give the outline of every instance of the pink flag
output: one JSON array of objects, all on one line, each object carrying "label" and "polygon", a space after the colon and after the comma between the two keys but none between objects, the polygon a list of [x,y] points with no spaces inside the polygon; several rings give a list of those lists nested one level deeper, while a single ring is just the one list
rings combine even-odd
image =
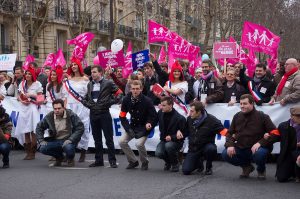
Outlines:
[{"label": "pink flag", "polygon": [[27,70],[29,66],[29,65],[32,61],[33,63],[35,59],[33,55],[29,54],[28,54],[22,67],[24,70]]},{"label": "pink flag", "polygon": [[49,67],[54,68],[55,63],[56,61],[56,57],[55,53],[49,53],[47,56],[43,65],[43,67],[47,66],[51,66]]},{"label": "pink flag", "polygon": [[125,58],[124,62],[125,60],[125,66],[123,67],[122,74],[124,78],[128,78],[129,75],[133,72],[132,65],[132,42],[130,41],[128,45],[126,54],[124,60]]},{"label": "pink flag", "polygon": [[275,54],[268,59],[267,61],[269,69],[273,72],[272,73],[273,75],[276,71],[276,67],[278,63],[278,53]]},{"label": "pink flag", "polygon": [[195,70],[201,66],[202,62],[202,58],[200,55],[198,58],[197,56],[194,60],[190,61],[189,70],[189,75],[190,73],[193,77],[195,74]]},{"label": "pink flag", "polygon": [[258,62],[258,59],[257,59],[254,51],[253,50],[249,50],[249,62],[247,66],[246,64],[248,71],[248,76],[251,77],[252,77],[255,71],[255,67]]},{"label": "pink flag", "polygon": [[166,57],[165,46],[162,46],[160,52],[158,59],[158,63],[160,64],[166,62]]},{"label": "pink flag", "polygon": [[56,54],[56,58],[55,67],[60,66],[62,67],[66,65],[66,61],[65,59],[61,48],[60,47]]},{"label": "pink flag", "polygon": [[79,35],[75,38],[70,40],[67,40],[67,44],[70,45],[75,45],[75,47],[72,53],[71,60],[73,56],[81,61],[84,59],[84,55],[90,42],[91,42],[94,37],[94,34],[90,32],[86,32]]},{"label": "pink flag", "polygon": [[171,40],[171,33],[167,28],[160,24],[152,20],[148,20],[148,43],[160,42],[169,41]]},{"label": "pink flag", "polygon": [[272,55],[276,53],[278,49],[280,41],[280,37],[276,35],[266,28],[260,25],[256,24],[246,21],[243,28],[241,46],[245,48],[251,49],[255,52],[263,52],[267,54]]}]

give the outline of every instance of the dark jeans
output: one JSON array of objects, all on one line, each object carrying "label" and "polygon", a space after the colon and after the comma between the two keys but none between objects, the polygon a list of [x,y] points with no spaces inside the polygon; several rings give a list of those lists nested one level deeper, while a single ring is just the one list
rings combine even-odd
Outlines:
[{"label": "dark jeans", "polygon": [[224,149],[223,153],[222,151],[222,156],[223,160],[235,166],[239,166],[243,167],[248,166],[250,165],[252,161],[257,165],[257,171],[260,172],[264,172],[266,167],[265,167],[267,155],[271,152],[270,151],[268,148],[262,147],[260,147],[253,155],[250,148],[242,149],[235,147],[236,155],[235,155],[231,158],[229,157],[227,153],[227,149]]},{"label": "dark jeans", "polygon": [[4,164],[9,163],[9,154],[11,149],[11,145],[9,143],[3,142],[5,143],[0,143],[0,154],[2,154],[3,158],[2,160]]},{"label": "dark jeans", "polygon": [[206,159],[206,169],[208,169],[212,168],[212,162],[217,154],[217,148],[215,144],[209,143],[205,145],[198,151],[196,152],[188,152],[183,163],[182,170],[182,171],[184,175],[188,175],[192,173],[195,170],[201,167],[203,163],[203,158]]},{"label": "dark jeans", "polygon": [[90,119],[91,123],[92,133],[95,143],[95,161],[98,162],[103,162],[103,151],[102,134],[102,130],[106,141],[106,145],[108,150],[108,158],[109,162],[114,161],[116,161],[115,154],[115,148],[114,146],[113,135],[112,118],[109,112],[105,112],[107,113],[96,114],[90,115]]},{"label": "dark jeans", "polygon": [[74,159],[75,155],[75,145],[73,144],[67,144],[66,146],[62,147],[64,140],[54,140],[52,141],[48,141],[46,146],[40,146],[39,150],[42,154],[51,156],[56,158],[59,159],[63,158],[63,152],[65,152],[66,156],[67,159],[70,160]]},{"label": "dark jeans", "polygon": [[168,142],[164,141],[160,141],[158,145],[157,146],[155,153],[155,156],[159,158],[164,160],[167,164],[177,165],[178,163],[178,153],[181,148],[183,144],[183,143],[178,142],[180,143],[170,141]]}]

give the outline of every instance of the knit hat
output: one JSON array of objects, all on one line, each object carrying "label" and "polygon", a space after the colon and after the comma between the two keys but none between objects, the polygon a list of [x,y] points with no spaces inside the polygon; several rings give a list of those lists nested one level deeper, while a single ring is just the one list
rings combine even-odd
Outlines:
[{"label": "knit hat", "polygon": [[[84,73],[81,62],[80,61],[80,60],[74,57],[72,57],[71,60],[71,64],[73,63],[76,63],[78,66],[79,72],[82,77],[84,75]],[[72,68],[72,66],[71,65],[68,67],[67,74],[70,75],[73,73]]]},{"label": "knit hat", "polygon": [[172,82],[174,82],[174,77],[173,73],[175,70],[179,70],[181,74],[183,80],[184,80],[184,76],[182,67],[177,60],[173,65],[172,65],[170,74],[169,75],[169,80]]}]

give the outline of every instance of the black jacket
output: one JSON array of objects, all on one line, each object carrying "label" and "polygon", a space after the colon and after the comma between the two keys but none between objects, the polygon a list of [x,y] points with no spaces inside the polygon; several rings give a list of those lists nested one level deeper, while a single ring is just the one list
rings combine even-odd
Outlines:
[{"label": "black jacket", "polygon": [[[270,98],[274,95],[276,87],[275,83],[265,76],[264,76],[261,81],[256,92],[258,93],[261,98],[261,100],[255,103],[258,105],[260,105],[263,103],[267,103],[272,99]],[[245,75],[245,69],[244,67],[241,71],[240,69],[240,80],[242,84],[248,91],[250,94],[250,91],[248,87],[248,82],[251,81],[254,89],[255,85],[255,83],[253,79]]]},{"label": "black jacket", "polygon": [[165,124],[164,119],[165,113],[160,110],[158,113],[159,125],[160,135],[160,139],[161,141],[165,141],[165,137],[167,136],[171,136],[171,140],[174,142],[183,142],[184,139],[182,139],[178,140],[176,136],[178,130],[180,130],[185,137],[187,131],[186,128],[186,121],[185,117],[180,114],[174,109],[173,109],[171,113],[170,119],[168,124]]},{"label": "black jacket", "polygon": [[223,103],[227,103],[231,101],[231,97],[233,96],[233,92],[236,99],[237,104],[240,100],[241,95],[245,94],[246,92],[245,88],[240,84],[236,82],[234,84],[230,89],[227,85],[227,82],[225,81],[223,85],[224,96]]},{"label": "black jacket", "polygon": [[207,116],[204,120],[200,125],[200,126],[197,127],[192,123],[196,120],[189,117],[187,119],[188,130],[189,144],[189,152],[196,152],[202,150],[202,148],[205,144],[210,143],[215,143],[215,140],[216,134],[220,133],[224,128],[220,120],[219,120],[214,116],[210,114],[207,114]]},{"label": "black jacket", "polygon": [[163,87],[164,87],[166,82],[169,80],[169,74],[163,70],[162,69],[158,62],[157,61],[153,61],[155,62],[152,62],[156,72],[158,76],[158,83]]},{"label": "black jacket", "polygon": [[87,86],[88,90],[86,95],[82,101],[83,105],[90,109],[90,115],[98,114],[101,113],[108,112],[110,107],[114,104],[119,102],[120,101],[122,96],[121,92],[117,93],[120,91],[118,87],[110,80],[105,79],[103,78],[100,82],[100,93],[97,102],[94,102],[92,95],[93,86],[94,82],[90,81]]},{"label": "black jacket", "polygon": [[288,181],[289,178],[295,176],[295,161],[292,152],[297,150],[297,139],[295,129],[291,126],[290,125],[290,120],[289,120],[279,124],[278,129],[280,133],[280,137],[276,136],[278,138],[274,140],[276,141],[280,140],[280,153],[277,160],[277,167],[276,174],[277,180],[281,182]]},{"label": "black jacket", "polygon": [[[133,104],[131,100],[131,92],[124,97],[121,108],[120,119],[121,123],[127,133],[131,128],[135,133],[136,137],[137,138],[149,135],[151,131],[157,124],[158,120],[157,113],[151,99],[141,94],[139,102]],[[148,131],[147,131],[145,126],[148,122],[152,125],[152,129]],[[125,115],[130,112],[131,117],[130,122],[130,124]]]},{"label": "black jacket", "polygon": [[[84,132],[84,125],[80,119],[72,110],[68,109],[66,109],[67,119],[66,123],[68,131],[70,134],[68,138],[65,138],[73,142],[71,143],[77,144],[80,140]],[[37,139],[39,143],[44,140],[44,131],[48,129],[49,134],[49,138],[47,139],[55,139],[57,134],[54,121],[54,111],[52,111],[46,115],[37,125],[36,130]]]}]

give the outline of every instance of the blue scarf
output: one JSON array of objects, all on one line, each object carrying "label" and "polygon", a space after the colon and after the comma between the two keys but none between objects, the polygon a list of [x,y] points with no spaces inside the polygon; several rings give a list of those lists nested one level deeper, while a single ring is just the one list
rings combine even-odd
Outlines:
[{"label": "blue scarf", "polygon": [[201,116],[193,121],[193,126],[197,127],[196,128],[200,126],[207,117],[207,115],[206,111],[202,114],[201,115]]}]

